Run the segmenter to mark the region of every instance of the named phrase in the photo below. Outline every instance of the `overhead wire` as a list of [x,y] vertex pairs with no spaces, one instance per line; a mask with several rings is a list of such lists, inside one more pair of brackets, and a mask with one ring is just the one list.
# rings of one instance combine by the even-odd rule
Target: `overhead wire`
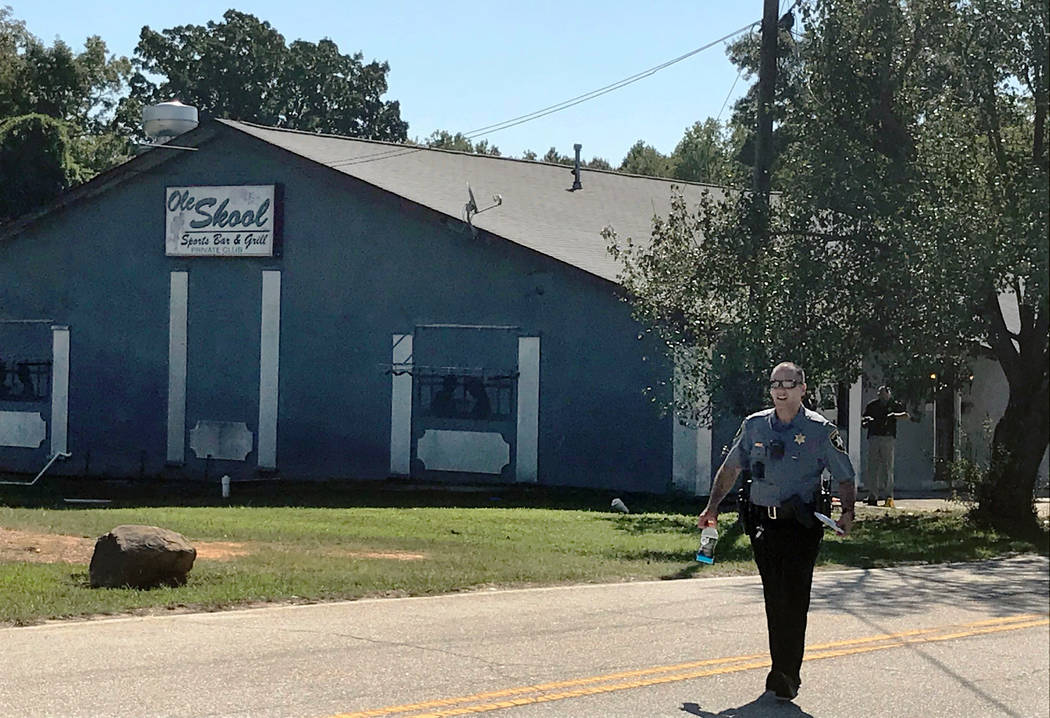
[[[472,139],[525,123],[566,109],[625,87],[704,51],[754,27],[760,21],[756,21],[723,36],[713,41],[677,57],[613,83],[569,99],[514,118],[475,129],[463,134],[464,139]],[[360,157],[327,163],[331,167],[340,167],[356,165],[405,155],[431,148],[423,146],[417,147],[399,147]]]
[[[732,84],[730,89],[716,118],[716,121],[719,121],[738,82],[743,72],[743,66],[738,71],[737,75]],[[786,0],[781,0],[778,12],[781,18],[788,13],[792,12],[801,0],[796,0],[787,11],[783,11],[783,5]],[[795,40],[798,36],[793,30],[788,30]],[[748,29],[752,28],[761,22],[751,23]]]
[[518,125],[565,109],[616,90],[634,83],[693,56],[752,28],[757,23],[753,22],[720,38],[675,58],[638,73],[629,77],[556,104],[512,119],[479,128],[465,133],[464,137],[471,138],[483,134],[487,134]]
[[716,122],[720,121],[720,119],[739,80],[742,74],[743,68],[740,68],[733,83],[732,84],[730,89],[716,118]]
[[[739,80],[743,72],[743,65],[738,70],[736,77],[733,82],[730,89],[716,118],[716,122],[720,121],[720,119]],[[754,24],[750,27],[753,28]]]

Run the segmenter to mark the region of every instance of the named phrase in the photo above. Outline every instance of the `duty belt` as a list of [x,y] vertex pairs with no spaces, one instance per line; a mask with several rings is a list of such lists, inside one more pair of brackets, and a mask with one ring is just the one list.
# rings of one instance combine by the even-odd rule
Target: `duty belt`
[[752,504],[753,510],[757,516],[757,521],[761,522],[766,520],[777,521],[794,520],[808,528],[815,526],[816,522],[813,516],[813,512],[816,507],[812,504],[804,504],[796,497],[792,497],[778,506],[767,506]]
[[772,506],[754,505],[754,509],[758,515],[759,519],[781,520],[795,518],[798,512],[796,511],[794,506]]

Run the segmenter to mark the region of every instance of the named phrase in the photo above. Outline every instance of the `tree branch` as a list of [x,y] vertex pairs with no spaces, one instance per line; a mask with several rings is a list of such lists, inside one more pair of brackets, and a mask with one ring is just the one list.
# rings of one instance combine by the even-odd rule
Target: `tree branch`
[[986,292],[983,315],[990,325],[989,340],[993,351],[996,355],[1007,379],[1008,383],[1011,387],[1017,386],[1020,379],[1018,368],[1019,359],[1018,352],[1015,348],[1009,330],[1007,329],[997,293],[992,286]]

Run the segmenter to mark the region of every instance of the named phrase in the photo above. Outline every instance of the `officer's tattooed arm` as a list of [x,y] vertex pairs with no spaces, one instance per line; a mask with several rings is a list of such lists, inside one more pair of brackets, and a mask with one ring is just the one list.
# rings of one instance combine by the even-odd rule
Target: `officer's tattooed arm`
[[851,478],[850,480],[839,482],[839,494],[842,511],[845,513],[853,513],[855,509],[856,491],[854,482]]
[[855,512],[856,490],[853,479],[839,483],[839,495],[842,514],[837,523],[847,534],[850,531],[855,517]]

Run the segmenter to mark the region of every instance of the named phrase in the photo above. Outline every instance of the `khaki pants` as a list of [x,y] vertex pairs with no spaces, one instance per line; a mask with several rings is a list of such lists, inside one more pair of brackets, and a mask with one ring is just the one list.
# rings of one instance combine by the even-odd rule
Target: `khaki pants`
[[894,470],[894,453],[895,437],[889,436],[870,436],[869,440],[868,463],[868,474],[865,480],[868,496],[874,496],[876,500],[880,498],[893,498]]

